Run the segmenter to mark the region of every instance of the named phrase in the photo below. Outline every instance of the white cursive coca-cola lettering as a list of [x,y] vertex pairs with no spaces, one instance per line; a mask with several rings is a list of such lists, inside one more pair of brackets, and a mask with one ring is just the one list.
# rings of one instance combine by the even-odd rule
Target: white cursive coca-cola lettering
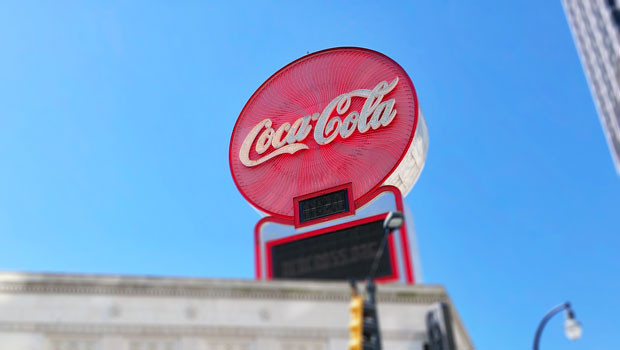
[[[274,131],[271,119],[264,119],[255,126],[245,138],[239,152],[241,163],[248,167],[254,167],[284,153],[292,154],[301,150],[310,148],[302,142],[310,133],[312,129],[311,121],[315,121],[313,136],[318,145],[325,145],[330,143],[339,135],[344,139],[350,137],[356,129],[361,133],[365,133],[371,129],[375,130],[390,124],[396,116],[395,99],[383,100],[384,96],[393,90],[398,82],[398,77],[390,83],[383,81],[377,84],[372,90],[360,89],[338,96],[327,105],[321,113],[317,113],[299,118],[292,125],[287,122],[281,125]],[[351,106],[351,99],[357,97],[366,99],[360,111],[351,111],[342,119]],[[261,155],[271,148],[274,150],[255,160],[250,159],[249,155],[253,144],[257,154]],[[338,114],[331,117],[334,111]]]

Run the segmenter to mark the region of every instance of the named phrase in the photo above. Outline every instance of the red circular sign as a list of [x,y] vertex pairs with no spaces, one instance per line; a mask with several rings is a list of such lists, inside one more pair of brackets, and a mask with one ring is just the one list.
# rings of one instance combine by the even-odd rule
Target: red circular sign
[[258,209],[275,216],[290,217],[294,215],[293,198],[343,184],[352,183],[353,198],[358,199],[382,184],[401,162],[414,136],[418,119],[418,102],[413,84],[403,68],[383,54],[363,48],[342,47],[329,49],[307,55],[289,64],[270,77],[253,95],[242,110],[233,130],[229,153],[230,166],[234,181],[245,198]]

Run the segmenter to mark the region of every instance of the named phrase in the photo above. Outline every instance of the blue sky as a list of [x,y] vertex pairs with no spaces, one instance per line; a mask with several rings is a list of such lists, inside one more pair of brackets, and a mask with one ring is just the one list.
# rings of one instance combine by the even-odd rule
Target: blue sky
[[478,349],[522,349],[530,347],[537,323],[550,307],[569,299],[584,327],[583,339],[574,343],[564,339],[560,316],[549,324],[541,343],[543,349],[608,349],[617,343],[620,281],[620,178],[615,172],[560,1],[439,1],[395,2],[285,2],[263,5],[255,3],[170,1],[92,2],[2,2],[0,8],[0,237],[4,247],[0,262],[2,270],[253,278],[252,229],[259,217],[236,190],[228,168],[228,141],[239,112],[254,90],[277,69],[306,53],[336,46],[361,46],[383,52],[404,66],[414,83],[429,127],[430,147],[425,170],[407,200],[414,213],[426,282],[446,285]]

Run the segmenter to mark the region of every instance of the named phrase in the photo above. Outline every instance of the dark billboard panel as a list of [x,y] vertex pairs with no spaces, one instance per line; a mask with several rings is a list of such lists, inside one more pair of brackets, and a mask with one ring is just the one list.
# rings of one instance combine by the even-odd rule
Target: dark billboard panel
[[[354,278],[360,280],[367,277],[383,236],[383,219],[321,234],[280,243],[271,247],[272,274],[273,278],[292,279],[345,280],[349,278]],[[393,272],[390,244],[386,244],[384,248],[384,252],[378,266],[375,276],[378,278],[392,276]]]

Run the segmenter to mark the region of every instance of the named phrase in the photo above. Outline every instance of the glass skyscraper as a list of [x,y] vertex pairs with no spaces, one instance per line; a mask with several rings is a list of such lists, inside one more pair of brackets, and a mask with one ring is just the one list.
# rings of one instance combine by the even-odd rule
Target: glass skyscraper
[[618,173],[620,173],[620,0],[562,0],[568,20],[590,87],[598,112]]

